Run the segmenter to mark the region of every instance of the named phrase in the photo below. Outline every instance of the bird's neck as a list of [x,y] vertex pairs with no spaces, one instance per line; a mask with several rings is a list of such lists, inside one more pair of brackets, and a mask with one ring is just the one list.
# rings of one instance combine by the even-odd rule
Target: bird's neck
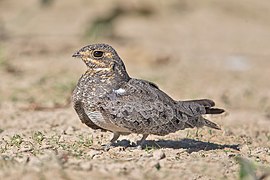
[[90,98],[94,102],[93,98],[94,99],[101,97],[111,92],[116,89],[118,89],[126,82],[130,79],[127,73],[123,72],[119,73],[117,73],[105,68],[93,69],[89,68],[82,76],[78,84],[77,91],[81,92],[83,97],[84,95],[86,98]]
[[88,68],[86,72],[83,75],[82,80],[87,84],[92,87],[94,86],[96,87],[101,86],[105,88],[106,87],[109,89],[113,88],[113,89],[118,87],[122,85],[122,83],[129,81],[130,78],[125,69],[126,68],[120,67],[115,67],[113,68]]
[[85,75],[95,78],[100,77],[98,78],[110,79],[112,78],[116,80],[123,81],[128,81],[130,78],[127,72],[126,71],[124,64],[123,63],[121,64],[113,64],[107,67],[102,67],[88,68],[86,72],[85,71]]

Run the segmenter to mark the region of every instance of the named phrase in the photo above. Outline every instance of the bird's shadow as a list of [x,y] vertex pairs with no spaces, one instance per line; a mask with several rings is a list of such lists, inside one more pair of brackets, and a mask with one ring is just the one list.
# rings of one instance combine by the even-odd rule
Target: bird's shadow
[[[181,149],[187,149],[185,150],[189,153],[196,152],[203,150],[205,151],[214,150],[223,149],[227,148],[239,151],[240,149],[239,144],[234,144],[230,145],[226,144],[219,144],[208,142],[201,141],[192,139],[184,138],[185,139],[177,140],[160,140],[156,141],[152,140],[146,140],[144,144],[143,149],[148,148],[146,147],[157,148],[162,148]],[[114,144],[114,146],[127,146],[128,143],[130,146],[130,141],[126,140],[121,140]],[[133,144],[132,144],[133,146],[135,145]]]

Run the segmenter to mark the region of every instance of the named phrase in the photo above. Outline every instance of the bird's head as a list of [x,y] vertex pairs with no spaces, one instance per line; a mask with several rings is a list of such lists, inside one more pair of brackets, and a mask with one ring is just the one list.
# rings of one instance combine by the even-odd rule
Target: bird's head
[[109,45],[105,44],[91,44],[93,45],[88,45],[82,48],[78,51],[73,54],[72,57],[76,57],[81,58],[84,62],[90,69],[97,70],[112,70],[116,67],[114,66],[123,66],[124,68],[124,65],[122,61],[115,50]]

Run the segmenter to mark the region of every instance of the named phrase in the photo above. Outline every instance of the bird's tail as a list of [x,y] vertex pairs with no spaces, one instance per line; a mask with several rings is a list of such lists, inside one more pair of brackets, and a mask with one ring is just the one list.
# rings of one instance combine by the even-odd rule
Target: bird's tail
[[[215,104],[214,101],[207,99],[198,99],[200,100],[196,100],[182,101],[184,107],[187,107],[191,110],[189,113],[191,112],[194,113],[190,116],[194,115],[196,117],[190,118],[190,120],[186,122],[187,127],[201,127],[205,126],[216,129],[220,130],[220,127],[216,124],[202,117],[201,115],[206,114],[220,114],[226,111],[223,109],[218,108],[214,108]],[[194,110],[199,109],[196,111]],[[188,110],[186,108],[184,109]]]
[[221,130],[221,128],[215,123],[208,120],[204,118],[201,118],[201,119],[203,122],[204,126],[206,126],[214,129]]
[[200,128],[204,126],[206,126],[214,129],[221,130],[221,129],[216,123],[212,122],[207,119],[206,119],[201,116],[197,117],[189,118],[185,123],[185,128],[193,128],[195,127]]
[[194,100],[182,101],[188,103],[193,103],[198,104],[204,107],[206,112],[203,114],[220,114],[226,111],[224,109],[216,108],[212,108],[215,106],[215,102],[211,100],[207,99],[200,99],[198,100]]

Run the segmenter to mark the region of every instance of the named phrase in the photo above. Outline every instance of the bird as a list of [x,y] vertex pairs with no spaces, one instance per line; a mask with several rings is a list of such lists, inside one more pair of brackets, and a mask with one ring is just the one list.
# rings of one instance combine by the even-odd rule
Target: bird
[[220,130],[220,127],[202,116],[206,114],[220,114],[226,111],[220,108],[216,108],[213,100],[208,99],[186,100],[182,101],[173,99],[163,91],[155,84],[149,81],[130,77],[122,60],[114,48],[107,44],[90,44],[75,52],[72,57],[79,58],[86,64],[87,68],[86,72],[80,78],[72,94],[72,100],[73,106],[81,122],[94,130],[99,129],[103,131],[108,131],[113,133],[113,137],[107,145],[109,147],[117,141],[120,135],[127,135],[133,133],[142,134],[142,138],[136,145],[141,148],[149,134],[163,136],[181,130],[188,128],[199,128],[205,126],[215,129]]

